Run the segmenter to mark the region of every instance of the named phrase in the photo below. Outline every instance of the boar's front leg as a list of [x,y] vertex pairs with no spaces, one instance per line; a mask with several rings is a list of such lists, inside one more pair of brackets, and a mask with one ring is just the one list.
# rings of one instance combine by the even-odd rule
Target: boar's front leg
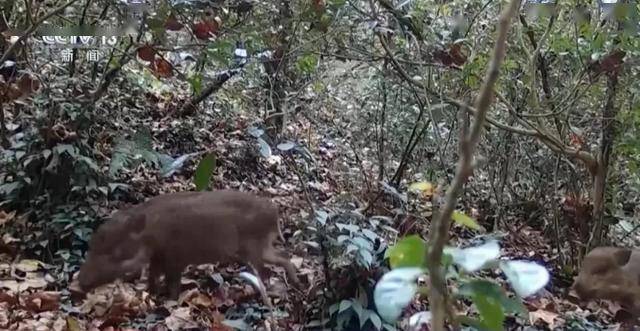
[[167,267],[165,270],[166,286],[167,286],[169,299],[176,300],[178,299],[180,293],[181,281],[181,277],[183,269],[184,268],[180,266],[172,265]]
[[287,275],[293,286],[301,291],[303,289],[302,284],[299,279],[297,275],[296,269],[286,256],[281,252],[277,251],[274,247],[268,247],[263,253],[263,258],[265,262],[272,264],[278,265],[284,268]]
[[163,259],[156,255],[151,258],[149,266],[148,285],[148,291],[155,295],[159,294],[158,282],[160,277],[162,273],[165,268],[163,264]]

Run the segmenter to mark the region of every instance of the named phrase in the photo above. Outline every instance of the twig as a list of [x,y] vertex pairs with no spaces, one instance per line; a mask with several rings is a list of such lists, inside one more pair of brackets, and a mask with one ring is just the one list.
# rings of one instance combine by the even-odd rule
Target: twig
[[432,312],[432,330],[439,331],[444,330],[444,323],[446,315],[446,285],[443,270],[441,266],[443,249],[448,240],[448,236],[451,223],[451,216],[456,205],[457,199],[462,190],[464,184],[471,173],[473,155],[480,137],[493,95],[493,88],[499,75],[499,69],[506,53],[506,43],[511,19],[516,13],[520,5],[520,0],[512,0],[510,4],[502,13],[498,23],[497,37],[489,67],[482,86],[475,102],[476,115],[469,134],[466,138],[461,141],[461,156],[457,166],[456,174],[451,185],[445,194],[445,200],[434,221],[430,233],[430,247],[427,258],[430,274],[431,290],[429,294],[430,308]]
[[305,181],[292,155],[285,155],[284,159],[287,164],[294,172],[298,178],[302,187],[305,197],[306,201],[309,206],[310,211],[311,215],[315,215],[315,209],[311,195],[308,189],[307,181]]
[[1,101],[0,104],[0,146],[6,149],[10,148],[11,145],[9,139],[8,141],[5,123],[4,109],[4,105]]

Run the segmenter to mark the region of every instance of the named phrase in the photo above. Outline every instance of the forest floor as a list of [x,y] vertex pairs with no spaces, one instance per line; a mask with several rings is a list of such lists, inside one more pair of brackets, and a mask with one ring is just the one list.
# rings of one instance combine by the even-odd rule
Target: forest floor
[[[239,265],[190,267],[182,279],[182,292],[177,302],[149,295],[143,278],[133,283],[118,282],[100,287],[85,297],[79,296],[58,280],[71,278],[75,268],[60,268],[29,257],[28,251],[0,255],[0,328],[11,330],[207,330],[216,331],[240,329],[253,330],[318,330],[322,328],[311,327],[329,308],[327,292],[334,292],[333,298],[346,298],[349,293],[338,293],[341,287],[326,289],[327,276],[342,277],[339,270],[325,271],[327,264],[317,236],[309,228],[314,226],[314,210],[321,208],[337,214],[362,207],[362,201],[371,201],[375,194],[354,188],[364,184],[353,183],[348,171],[362,171],[363,160],[353,161],[353,151],[331,134],[332,130],[319,128],[302,117],[287,126],[290,136],[303,134],[314,159],[313,169],[302,174],[304,165],[283,154],[260,157],[254,139],[246,133],[253,122],[252,118],[234,115],[232,120],[221,119],[214,112],[205,112],[188,119],[156,118],[154,109],[139,111],[137,126],[152,121],[155,147],[179,155],[195,151],[202,145],[217,158],[213,187],[251,191],[270,197],[280,208],[285,247],[307,288],[300,292],[287,287],[281,270],[274,268],[270,278],[265,281],[276,310],[271,315],[257,292],[249,283],[236,276],[244,267]],[[522,257],[540,262],[549,267],[553,275],[550,285],[539,294],[526,300],[525,305],[530,310],[529,320],[508,319],[508,330],[587,330],[620,329],[614,318],[620,307],[610,303],[590,303],[585,310],[568,301],[566,291],[571,282],[571,277],[562,276],[557,257],[551,253],[552,244],[545,239],[543,229],[526,226],[500,229],[506,233],[501,244],[507,257]],[[192,176],[195,165],[193,161],[167,179],[156,175],[156,170],[141,165],[125,175],[137,202],[162,193],[193,190]],[[14,213],[0,213],[0,227],[18,226],[25,219]],[[407,222],[396,222],[400,234],[428,232],[428,224],[412,224],[411,229],[401,229]],[[390,214],[389,199],[380,199],[372,210],[378,215]],[[462,245],[470,241],[470,235],[456,228],[453,241]],[[103,216],[125,205],[115,201],[100,207]],[[6,245],[20,240],[4,234],[3,240]],[[185,140],[181,135],[184,127],[192,127]],[[417,298],[412,307],[424,306],[424,300]],[[470,307],[458,307],[462,311],[474,312]],[[366,274],[375,280],[380,274]]]

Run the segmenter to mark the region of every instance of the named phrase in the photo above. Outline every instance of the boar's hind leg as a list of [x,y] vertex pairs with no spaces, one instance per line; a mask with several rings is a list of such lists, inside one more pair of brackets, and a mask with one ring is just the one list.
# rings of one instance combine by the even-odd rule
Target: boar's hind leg
[[296,269],[286,256],[285,258],[284,253],[278,252],[275,248],[271,247],[264,250],[263,254],[263,258],[265,262],[272,264],[278,265],[284,268],[286,273],[288,277],[296,288],[302,289],[302,285],[297,275]]

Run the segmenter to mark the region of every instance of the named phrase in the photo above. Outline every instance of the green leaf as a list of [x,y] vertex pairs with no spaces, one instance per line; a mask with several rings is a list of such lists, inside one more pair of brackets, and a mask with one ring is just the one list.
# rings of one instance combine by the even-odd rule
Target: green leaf
[[492,330],[499,331],[503,330],[503,323],[505,319],[505,315],[501,305],[495,298],[482,296],[483,295],[477,295],[472,298],[477,308],[482,319],[482,325],[487,329]]
[[341,313],[347,310],[352,307],[352,301],[348,300],[342,300],[340,303],[338,313]]
[[411,301],[416,293],[418,288],[416,282],[417,277],[424,273],[424,269],[420,268],[397,268],[385,274],[376,285],[374,291],[374,300],[379,316],[386,321],[393,324],[401,314],[403,310]]
[[78,161],[79,161],[85,164],[92,170],[96,172],[100,172],[100,169],[93,159],[90,158],[82,155],[80,155],[77,157]]
[[10,195],[15,191],[16,191],[22,187],[23,185],[21,182],[17,181],[14,182],[6,183],[0,185],[0,195]]
[[452,220],[453,218],[454,222],[460,225],[476,230],[481,230],[481,226],[474,220],[470,217],[463,213],[462,212],[454,211],[452,215]]
[[389,258],[390,265],[393,269],[405,267],[425,267],[425,258],[427,249],[424,241],[417,235],[411,235],[404,238],[387,250],[387,255]]
[[527,310],[519,298],[512,298],[508,297],[504,289],[497,284],[487,280],[472,280],[462,284],[459,289],[457,294],[463,296],[471,298],[478,296],[490,297],[499,302],[506,313],[514,313],[523,316],[527,316]]
[[298,60],[296,64],[296,68],[302,73],[305,74],[309,74],[314,72],[318,62],[318,57],[314,54],[308,54],[301,56]]
[[235,44],[225,38],[220,38],[215,41],[210,43],[209,47],[207,47],[207,54],[221,65],[226,66],[230,64],[232,59],[232,55],[235,49]]
[[194,177],[194,182],[196,186],[196,191],[202,191],[208,188],[210,184],[210,180],[212,176],[215,165],[215,156],[212,154],[208,154],[201,160],[195,172]]
[[200,74],[195,74],[188,78],[188,81],[191,86],[193,93],[193,94],[198,95],[202,90],[202,75]]
[[369,319],[377,330],[381,330],[382,326],[382,322],[380,318],[377,314],[376,314],[373,313],[369,315]]
[[373,262],[373,257],[370,251],[369,251],[365,249],[361,249],[360,248],[359,253],[362,258],[362,260],[367,268],[371,268],[370,267]]
[[74,146],[73,145],[65,144],[59,144],[54,147],[53,150],[55,152],[59,155],[64,154],[62,153],[67,153],[69,156],[74,157],[76,156],[76,151]]

